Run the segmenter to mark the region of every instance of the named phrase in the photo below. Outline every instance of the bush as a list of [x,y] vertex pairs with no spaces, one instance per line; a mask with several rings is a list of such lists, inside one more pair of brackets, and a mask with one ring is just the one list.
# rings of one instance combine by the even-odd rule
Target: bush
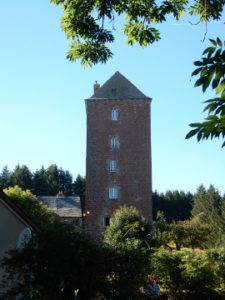
[[152,257],[152,263],[154,271],[157,275],[160,288],[166,291],[170,299],[216,299],[220,296],[216,293],[217,281],[215,276],[214,267],[211,263],[206,252],[200,251],[186,250],[176,251],[178,250],[168,251],[160,249],[154,253]]
[[215,249],[211,249],[207,251],[207,257],[211,265],[213,266],[214,270],[214,277],[216,278],[217,284],[217,288],[216,288],[220,293],[224,295],[224,299],[225,297],[225,248],[223,247],[221,248]]
[[112,272],[108,278],[111,285],[111,294],[109,294],[107,299],[123,300],[126,299],[143,299],[144,295],[144,291],[147,281],[147,275],[150,267],[149,260],[145,240],[146,236],[150,231],[150,227],[145,220],[137,210],[136,208],[124,206],[118,209],[110,221],[110,225],[103,235],[103,245],[115,255],[112,258]]
[[55,218],[54,218],[52,213],[48,208],[48,207],[38,200],[36,196],[32,194],[29,190],[22,190],[19,186],[15,185],[17,186],[7,188],[3,190],[8,197],[12,200],[13,200],[15,204],[25,212],[34,223],[34,224],[38,226],[41,230],[46,228],[49,224],[52,224]]

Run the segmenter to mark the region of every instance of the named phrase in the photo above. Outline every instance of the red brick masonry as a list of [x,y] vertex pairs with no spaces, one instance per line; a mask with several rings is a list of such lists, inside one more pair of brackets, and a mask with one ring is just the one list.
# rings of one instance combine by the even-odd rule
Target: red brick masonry
[[[87,125],[87,146],[86,169],[86,210],[91,213],[87,215],[86,224],[86,229],[92,236],[96,236],[105,229],[104,221],[106,217],[111,217],[115,209],[124,204],[135,206],[147,219],[152,220],[152,189],[151,166],[150,109],[150,99],[113,100],[95,99],[86,99]],[[109,187],[115,187],[119,188],[119,196],[118,200],[109,200]],[[109,160],[117,160],[117,173],[110,173],[109,168]],[[112,137],[118,137],[120,145],[118,149],[111,149],[110,141]],[[113,109],[118,109],[118,121],[113,121],[111,117]]]

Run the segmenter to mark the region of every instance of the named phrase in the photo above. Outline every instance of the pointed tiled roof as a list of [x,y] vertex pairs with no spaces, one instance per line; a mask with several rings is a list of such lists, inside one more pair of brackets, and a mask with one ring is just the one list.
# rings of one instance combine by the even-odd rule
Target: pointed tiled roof
[[118,71],[109,79],[98,89],[94,95],[89,98],[90,100],[95,99],[95,100],[100,99],[98,100],[105,99],[117,100],[128,99],[142,99],[142,100],[146,99],[151,100],[151,98],[146,96],[134,85],[126,78],[120,73]]

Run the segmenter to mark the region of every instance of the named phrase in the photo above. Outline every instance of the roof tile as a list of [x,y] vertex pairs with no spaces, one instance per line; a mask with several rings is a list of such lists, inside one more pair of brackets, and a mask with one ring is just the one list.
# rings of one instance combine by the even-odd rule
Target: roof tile
[[97,90],[95,94],[88,99],[86,100],[94,100],[109,99],[113,100],[134,99],[138,99],[145,100],[143,99],[151,100],[151,98],[145,95],[134,85],[126,78],[119,72],[118,71],[109,79]]

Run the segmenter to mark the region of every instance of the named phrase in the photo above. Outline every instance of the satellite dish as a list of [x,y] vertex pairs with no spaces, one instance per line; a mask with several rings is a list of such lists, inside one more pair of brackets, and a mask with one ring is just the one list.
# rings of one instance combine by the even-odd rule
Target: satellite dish
[[29,241],[31,239],[32,235],[31,229],[29,227],[25,227],[21,232],[19,235],[17,244],[17,248],[20,250],[22,250]]

